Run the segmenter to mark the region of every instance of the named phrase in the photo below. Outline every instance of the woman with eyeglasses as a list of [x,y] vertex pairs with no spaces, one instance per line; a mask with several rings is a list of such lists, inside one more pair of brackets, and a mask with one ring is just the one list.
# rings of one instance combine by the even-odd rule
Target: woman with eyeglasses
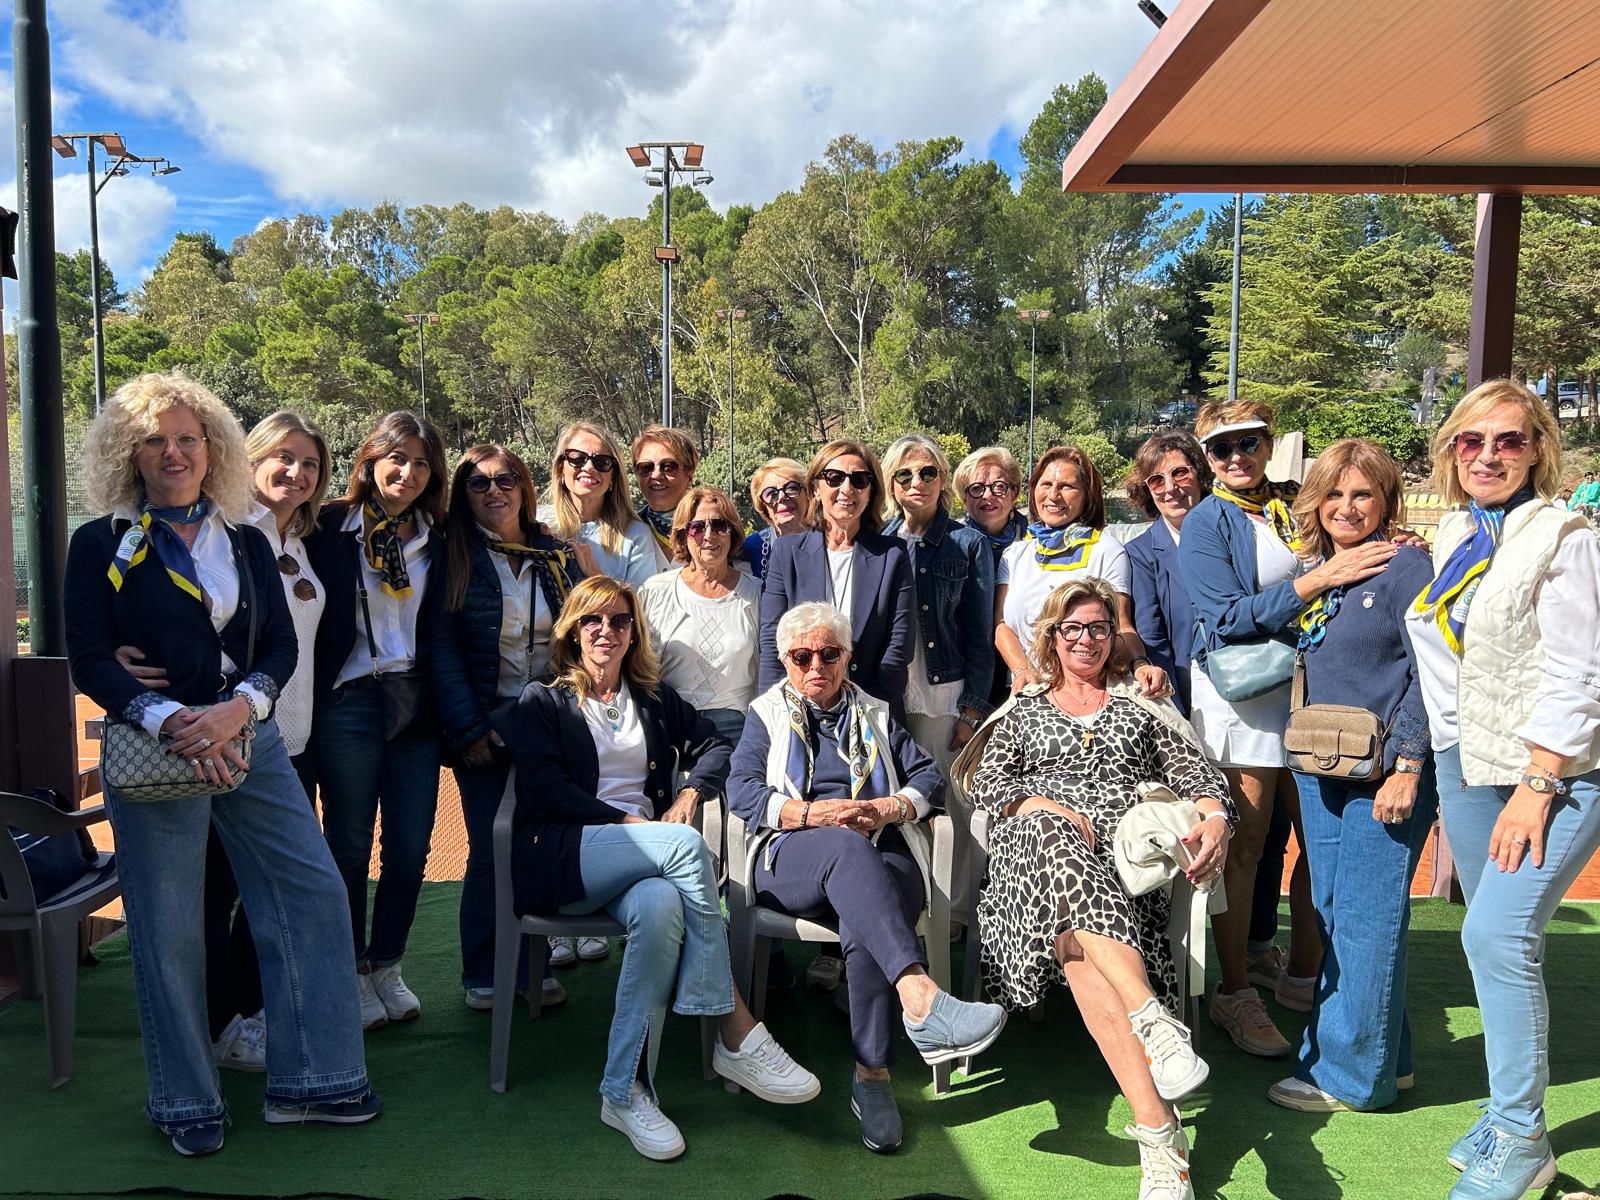
[[[1179,569],[1197,616],[1195,655],[1190,673],[1192,721],[1210,759],[1224,769],[1240,816],[1224,880],[1229,907],[1212,919],[1221,979],[1209,1002],[1210,1018],[1246,1053],[1281,1058],[1291,1051],[1250,979],[1248,940],[1256,878],[1276,806],[1285,805],[1293,825],[1299,825],[1299,802],[1291,774],[1283,766],[1283,734],[1291,706],[1288,680],[1253,698],[1231,702],[1222,698],[1205,672],[1209,654],[1224,646],[1295,637],[1294,623],[1306,606],[1331,588],[1365,581],[1383,570],[1398,548],[1391,542],[1370,542],[1308,569],[1299,556],[1303,546],[1291,509],[1299,485],[1269,481],[1266,472],[1272,448],[1270,407],[1257,401],[1208,402],[1198,413],[1195,429],[1215,475],[1211,492],[1185,517],[1178,551]],[[1291,950],[1274,990],[1281,1004],[1309,1012],[1321,955],[1306,860],[1303,854],[1291,881]]]
[[622,460],[613,436],[601,426],[579,420],[564,427],[558,437],[552,459],[549,492],[555,536],[563,541],[591,547],[595,572],[639,587],[659,570],[653,531],[632,512],[626,483],[620,476]]
[[806,467],[792,458],[777,457],[767,461],[752,476],[750,488],[752,502],[758,515],[767,522],[766,528],[751,533],[744,541],[743,557],[752,575],[759,581],[764,577],[774,540],[787,534],[802,532],[810,527],[811,499],[806,481]]
[[[431,689],[431,648],[424,608],[438,600],[445,507],[445,458],[442,440],[433,425],[407,411],[384,416],[358,449],[344,496],[325,503],[309,547],[316,572],[327,587],[327,605],[316,643],[316,695],[313,740],[325,835],[346,885],[364,1028],[371,1029],[420,1016],[421,1003],[402,978],[401,965],[420,894],[436,812],[440,752]],[[381,810],[380,872],[368,926],[368,869]]]
[[[996,577],[1003,552],[1027,532],[1027,520],[1015,507],[1022,488],[1022,471],[1014,456],[1005,447],[991,446],[972,451],[954,470],[954,487],[966,514],[962,524],[983,534],[989,547]],[[1009,668],[995,645],[992,649],[992,671],[988,701],[992,709],[1004,703],[1010,694]]]
[[[678,568],[656,575],[638,592],[644,615],[661,662],[663,680],[712,724],[724,741],[736,745],[750,701],[755,697],[759,644],[760,583],[736,567],[734,560],[741,548],[737,510],[727,494],[716,488],[696,487],[683,497],[675,514],[672,537]],[[680,819],[670,812],[664,819]]]
[[1028,484],[1030,521],[1026,538],[1004,551],[997,572],[993,626],[995,643],[1010,672],[1013,693],[1041,679],[1040,666],[1029,659],[1033,625],[1050,594],[1065,582],[1082,577],[1105,579],[1121,599],[1116,617],[1118,643],[1130,658],[1137,683],[1149,697],[1171,692],[1166,673],[1149,661],[1134,625],[1131,601],[1131,573],[1127,554],[1120,542],[1103,534],[1106,522],[1103,488],[1099,471],[1080,449],[1068,445],[1050,448],[1035,465]]
[[1464,1174],[1449,1194],[1453,1200],[1489,1200],[1539,1194],[1558,1174],[1543,1107],[1549,1082],[1551,1015],[1544,979],[1545,929],[1571,884],[1600,847],[1600,656],[1592,615],[1600,610],[1600,542],[1582,515],[1561,511],[1551,502],[1561,479],[1561,440],[1556,421],[1543,401],[1512,380],[1489,380],[1460,401],[1433,440],[1434,488],[1456,507],[1441,520],[1434,546],[1435,575],[1407,612],[1407,632],[1415,652],[1437,765],[1442,816],[1468,905],[1462,936],[1482,1017],[1490,1090],[1484,1113],[1446,1156]]
[[[572,588],[552,632],[549,680],[525,688],[518,703],[513,747],[517,798],[511,858],[518,913],[581,915],[604,911],[628,930],[601,1088],[601,1123],[624,1134],[642,1157],[662,1161],[679,1157],[686,1147],[680,1130],[661,1110],[654,1082],[668,1004],[682,1016],[719,1018],[712,1067],[727,1081],[773,1103],[802,1103],[819,1094],[817,1078],[794,1062],[748,1011],[732,980],[725,925],[711,852],[699,832],[679,818],[720,792],[728,775],[729,748],[711,724],[664,682],[633,588],[612,579],[592,576]],[[679,788],[676,770],[688,771],[687,784]]]
[[[492,828],[510,769],[516,702],[527,683],[546,674],[553,625],[569,591],[585,574],[574,548],[551,537],[536,518],[536,488],[524,460],[501,445],[481,443],[465,452],[453,475],[446,524],[446,556],[441,603],[431,608],[428,632],[433,650],[434,701],[444,733],[459,759],[454,768],[469,843],[458,916],[466,1007],[487,1012],[493,1003],[494,882]],[[566,992],[552,975],[541,981],[545,1006],[562,1003]],[[518,990],[528,987],[526,961],[519,965]]]
[[694,484],[694,476],[700,461],[699,450],[688,435],[679,430],[651,424],[632,443],[631,460],[642,500],[636,514],[652,531],[657,572],[670,570],[676,562],[672,531],[676,508]]
[[764,692],[784,677],[776,640],[777,621],[795,604],[820,600],[832,605],[851,622],[855,649],[849,668],[851,682],[890,705],[897,718],[903,716],[905,692],[915,633],[913,574],[902,542],[881,534],[884,487],[879,461],[870,449],[856,441],[836,440],[820,448],[807,467],[807,481],[813,495],[813,530],[778,539],[772,548],[761,597],[761,665],[758,689]]

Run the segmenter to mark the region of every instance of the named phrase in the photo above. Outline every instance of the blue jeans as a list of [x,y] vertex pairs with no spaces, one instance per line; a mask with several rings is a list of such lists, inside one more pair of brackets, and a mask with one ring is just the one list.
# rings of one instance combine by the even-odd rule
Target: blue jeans
[[742,735],[747,713],[741,709],[725,709],[709,708],[700,710],[700,714],[712,724],[719,736],[736,748]]
[[1354,783],[1296,773],[1314,904],[1323,947],[1323,959],[1313,1011],[1300,1046],[1295,1076],[1357,1108],[1383,1108],[1396,1100],[1396,1078],[1413,1070],[1411,1032],[1405,1009],[1411,882],[1439,804],[1432,760],[1427,761],[1411,816],[1400,824],[1386,824],[1373,818],[1373,802],[1380,782]]
[[[314,741],[325,836],[346,888],[355,957],[379,968],[401,961],[422,885],[436,812],[439,766],[438,742],[434,736],[407,732],[385,742],[382,694],[379,688],[352,684],[337,688],[316,712]],[[370,941],[367,935],[367,880],[375,827],[381,805],[383,819],[380,854],[380,876],[373,902]]]
[[298,1104],[362,1096],[368,1089],[356,983],[348,949],[350,930],[340,879],[273,720],[259,724],[249,772],[237,790],[220,796],[155,802],[124,801],[109,789],[104,798],[114,833],[142,1037],[150,1084],[147,1114],[166,1132],[218,1119],[226,1113],[212,1056],[207,1020],[204,929],[205,856],[209,832],[214,825],[237,879],[259,959],[268,1027],[266,1097],[270,1104]]
[[1438,755],[1439,786],[1444,824],[1469,908],[1461,936],[1473,977],[1483,1025],[1490,1091],[1489,1118],[1497,1127],[1530,1138],[1544,1132],[1544,1097],[1548,1084],[1549,1005],[1543,977],[1544,930],[1571,885],[1600,845],[1600,771],[1565,781],[1569,791],[1552,805],[1542,867],[1535,868],[1526,854],[1514,873],[1487,864],[1491,831],[1514,788],[1464,785],[1458,747]]
[[719,1016],[733,1011],[734,995],[726,934],[711,853],[700,834],[688,825],[646,823],[585,826],[580,847],[580,868],[585,897],[560,909],[564,915],[583,915],[603,910],[626,928],[628,936],[619,979],[601,1095],[616,1104],[627,1104],[644,1053],[649,1053],[643,1080],[652,1089],[668,1000],[681,1016]]

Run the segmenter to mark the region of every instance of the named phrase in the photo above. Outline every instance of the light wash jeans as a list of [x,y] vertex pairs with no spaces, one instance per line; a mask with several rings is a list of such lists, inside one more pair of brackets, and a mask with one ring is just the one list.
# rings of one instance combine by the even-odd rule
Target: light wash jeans
[[1405,1009],[1411,881],[1439,806],[1432,759],[1426,761],[1411,816],[1394,826],[1373,819],[1373,801],[1381,782],[1355,783],[1296,773],[1313,900],[1324,951],[1313,1011],[1299,1050],[1294,1076],[1358,1108],[1383,1108],[1395,1102],[1397,1077],[1413,1071],[1411,1031]]
[[644,1053],[649,1054],[642,1080],[652,1089],[669,997],[674,1011],[685,1016],[721,1016],[734,1010],[734,995],[726,934],[712,857],[703,837],[690,826],[654,822],[643,824],[609,824],[584,827],[580,851],[580,869],[585,897],[560,909],[564,915],[583,915],[603,910],[628,930],[600,1094],[615,1104],[626,1105]]
[[208,830],[215,825],[238,883],[259,958],[268,1029],[266,1095],[268,1104],[301,1104],[362,1096],[368,1087],[345,890],[273,720],[259,724],[249,773],[237,789],[221,796],[153,802],[124,801],[108,790],[105,799],[114,837],[150,1091],[147,1110],[152,1121],[168,1133],[225,1116],[207,1023],[203,898]]
[[1543,977],[1544,930],[1570,886],[1600,845],[1600,771],[1565,781],[1569,794],[1556,799],[1547,831],[1543,866],[1535,869],[1527,855],[1514,873],[1487,863],[1491,830],[1514,789],[1509,787],[1467,787],[1462,780],[1458,747],[1437,755],[1443,820],[1469,908],[1461,936],[1471,969],[1483,1024],[1490,1093],[1488,1115],[1493,1125],[1525,1137],[1536,1137],[1545,1129],[1543,1100],[1549,1081],[1549,1005]]

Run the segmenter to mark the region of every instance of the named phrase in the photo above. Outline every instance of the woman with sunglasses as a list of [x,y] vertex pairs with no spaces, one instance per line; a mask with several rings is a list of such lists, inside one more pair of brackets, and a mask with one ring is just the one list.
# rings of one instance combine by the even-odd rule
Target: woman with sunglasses
[[[962,524],[983,534],[991,551],[992,565],[997,576],[1002,554],[1019,538],[1027,533],[1027,519],[1016,509],[1016,501],[1022,490],[1022,471],[1014,456],[1005,447],[991,446],[972,451],[955,469],[953,483],[966,514]],[[1003,704],[1010,694],[1009,670],[997,646],[993,646],[991,680],[988,701],[991,708]]]
[[591,547],[595,572],[639,587],[658,571],[658,559],[651,529],[633,514],[625,481],[620,476],[622,458],[611,434],[601,426],[585,421],[574,422],[563,428],[557,439],[551,466],[549,494],[555,537],[570,543]]
[[1497,379],[1476,387],[1459,403],[1433,440],[1434,488],[1457,507],[1440,521],[1433,556],[1436,576],[1413,603],[1405,624],[1415,652],[1437,765],[1442,816],[1468,905],[1462,936],[1482,1017],[1490,1090],[1485,1112],[1447,1156],[1463,1176],[1449,1194],[1453,1200],[1492,1200],[1538,1194],[1558,1173],[1546,1132],[1544,1101],[1549,1081],[1550,1011],[1544,980],[1545,928],[1578,874],[1600,846],[1600,652],[1592,616],[1600,609],[1600,541],[1581,515],[1561,511],[1552,502],[1561,478],[1560,432],[1547,406],[1519,384]]
[[674,518],[679,503],[693,486],[700,455],[694,441],[682,431],[658,425],[645,427],[631,446],[631,461],[642,500],[636,514],[652,530],[657,572],[671,570],[676,562],[672,534]]
[[[1190,672],[1192,721],[1210,759],[1224,769],[1240,818],[1224,879],[1229,907],[1212,920],[1222,980],[1210,999],[1210,1017],[1243,1051],[1265,1057],[1283,1057],[1292,1051],[1251,983],[1248,944],[1255,885],[1275,807],[1283,805],[1297,827],[1299,806],[1292,776],[1283,766],[1282,737],[1289,713],[1290,686],[1287,680],[1262,695],[1233,703],[1222,698],[1205,672],[1206,655],[1225,645],[1294,636],[1294,623],[1306,605],[1331,588],[1360,582],[1381,572],[1398,548],[1391,542],[1370,542],[1308,569],[1299,556],[1302,545],[1290,507],[1299,486],[1268,481],[1266,471],[1272,448],[1270,407],[1255,401],[1209,402],[1197,414],[1196,433],[1215,473],[1212,491],[1185,517],[1178,552],[1179,569],[1197,616],[1195,659]],[[1302,855],[1291,882],[1291,946],[1288,963],[1275,986],[1280,1001],[1309,1012],[1321,955],[1306,860]],[[1270,878],[1262,885],[1277,891],[1278,881]]]
[[[601,1122],[625,1135],[643,1157],[664,1161],[680,1156],[686,1147],[677,1126],[662,1112],[654,1083],[668,1002],[679,1015],[719,1018],[712,1066],[724,1079],[772,1103],[800,1103],[816,1097],[821,1087],[750,1015],[732,980],[725,927],[712,855],[701,835],[686,822],[699,804],[720,792],[728,774],[729,748],[706,719],[661,681],[659,664],[631,587],[604,577],[592,577],[573,587],[551,633],[550,680],[525,688],[518,703],[513,743],[517,797],[511,857],[518,913],[581,915],[604,911],[626,927],[627,935],[601,1086]],[[675,768],[689,772],[681,788]]]
[[752,476],[750,488],[752,502],[758,515],[767,522],[766,528],[752,533],[744,541],[743,557],[752,575],[760,581],[764,576],[774,540],[787,534],[802,532],[810,527],[811,497],[806,483],[806,466],[793,459],[778,456],[764,463]]
[[[445,504],[445,458],[442,440],[433,425],[407,411],[384,416],[358,449],[345,495],[324,505],[317,531],[308,543],[311,559],[329,594],[314,653],[317,682],[313,740],[325,835],[346,885],[364,1028],[418,1018],[421,1003],[402,978],[401,965],[420,894],[436,812],[440,755],[435,714],[429,701],[431,644],[423,607],[438,600]],[[382,810],[379,878],[368,927],[368,867]]]
[[724,741],[735,745],[743,728],[746,710],[755,695],[758,657],[760,584],[749,575],[737,569],[733,560],[741,549],[739,520],[732,499],[719,489],[697,486],[680,500],[671,533],[678,568],[654,576],[638,593],[653,644],[661,658],[662,678],[710,722]]
[[[536,489],[524,460],[501,445],[481,443],[465,452],[452,479],[446,527],[446,558],[441,603],[430,608],[429,635],[433,651],[434,701],[444,733],[459,757],[454,767],[469,844],[461,895],[459,920],[465,1004],[474,1010],[489,1011],[493,1002],[494,885],[492,827],[509,772],[516,701],[528,682],[546,673],[552,629],[568,593],[585,573],[574,548],[551,537],[536,518]],[[544,1005],[564,1001],[565,991],[552,975],[542,981]],[[519,965],[518,990],[527,988],[526,961]]]

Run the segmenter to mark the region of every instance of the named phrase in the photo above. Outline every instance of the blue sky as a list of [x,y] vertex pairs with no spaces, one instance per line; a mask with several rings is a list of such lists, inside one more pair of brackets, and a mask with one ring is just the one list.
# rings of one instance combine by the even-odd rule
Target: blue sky
[[[651,196],[621,150],[631,141],[693,136],[705,143],[712,204],[761,203],[797,182],[834,134],[853,131],[880,145],[953,133],[1015,174],[1017,139],[1055,85],[1096,70],[1114,87],[1154,33],[1131,0],[947,0],[810,0],[803,6],[772,0],[628,0],[574,5],[563,0],[459,0],[449,7],[422,0],[169,0],[54,0],[50,8],[56,129],[120,131],[133,153],[170,158],[183,172],[156,180],[145,173],[111,180],[100,195],[102,253],[125,288],[137,285],[179,230],[210,230],[222,245],[276,216],[395,200],[543,208],[570,222],[590,210],[616,215],[643,210]],[[88,242],[82,157],[57,163],[57,246],[68,251]],[[0,153],[0,204],[13,205],[15,169],[9,144]],[[0,48],[4,104],[10,104],[10,42]],[[1211,207],[1216,197],[1184,197]]]

